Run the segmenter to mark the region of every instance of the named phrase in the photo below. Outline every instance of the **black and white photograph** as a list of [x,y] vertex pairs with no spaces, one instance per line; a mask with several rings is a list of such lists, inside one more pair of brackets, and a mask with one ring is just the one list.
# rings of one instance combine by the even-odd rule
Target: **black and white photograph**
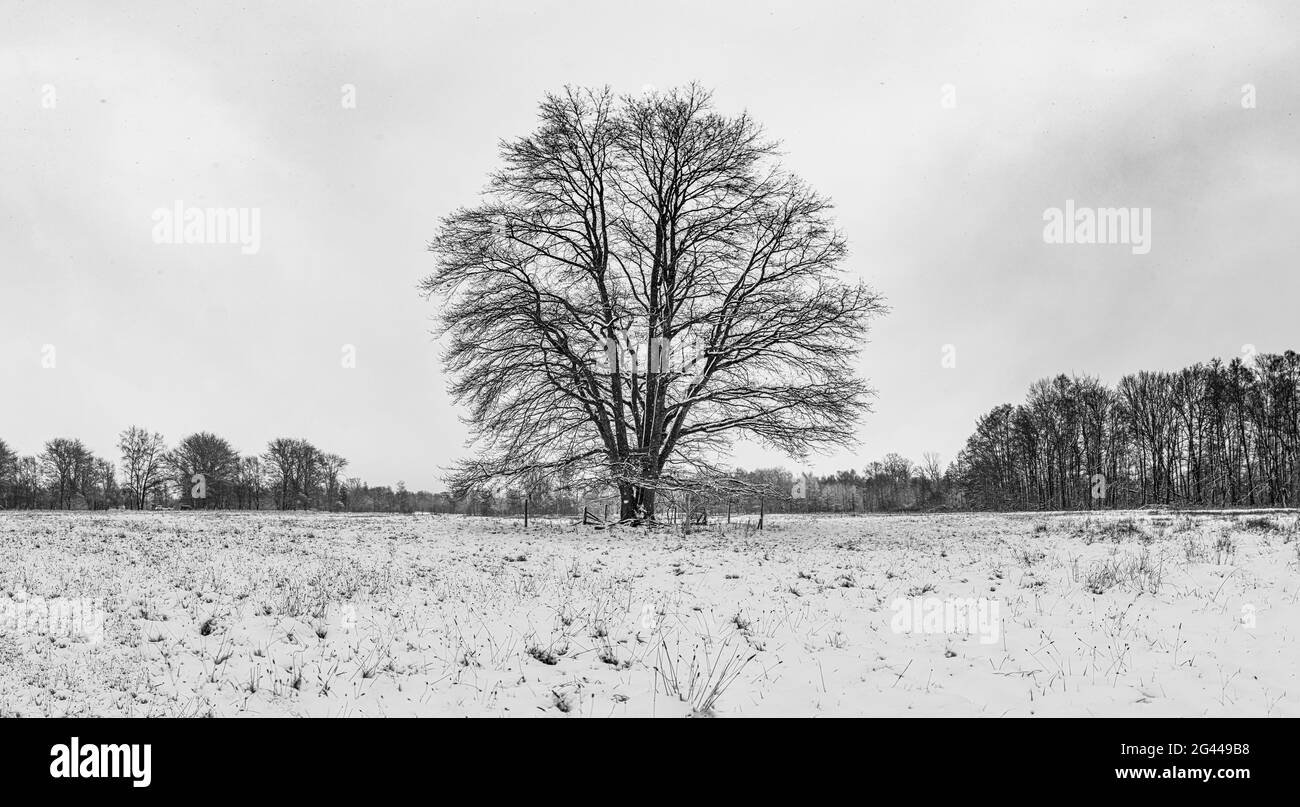
[[32,767],[55,788],[102,779],[145,791],[168,777],[162,746],[113,735],[253,738],[291,724],[330,738],[374,718],[869,718],[944,736],[980,717],[1046,738],[1106,727],[1089,780],[1178,779],[1237,793],[1264,747],[1247,735],[1300,711],[1300,13],[1294,2],[784,2],[211,2],[1,1],[0,13],[0,723],[8,741],[41,730]]

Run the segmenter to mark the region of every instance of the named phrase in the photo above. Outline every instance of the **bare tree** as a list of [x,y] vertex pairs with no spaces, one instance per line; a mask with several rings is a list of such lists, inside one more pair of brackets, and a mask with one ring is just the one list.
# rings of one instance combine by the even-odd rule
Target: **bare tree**
[[[239,465],[239,455],[224,438],[208,432],[200,432],[185,437],[167,456],[167,462],[181,493],[180,499],[195,507],[224,507],[233,488]],[[206,488],[204,498],[196,500],[193,495],[195,476],[202,476],[202,487]]]
[[492,176],[484,204],[448,215],[431,246],[439,265],[421,289],[446,300],[439,333],[449,338],[445,354],[455,400],[467,406],[479,454],[456,469],[454,484],[459,490],[542,472],[564,471],[583,484],[602,482],[618,487],[621,520],[653,519],[660,478],[717,473],[716,462],[734,438],[747,437],[801,458],[811,449],[848,444],[872,393],[852,368],[870,319],[885,310],[880,297],[864,285],[840,279],[847,246],[830,218],[831,204],[778,165],[776,147],[749,116],[726,117],[714,111],[708,93],[695,87],[616,100],[608,90],[571,90],[544,99],[538,131],[502,145],[503,168]]
[[943,475],[943,468],[939,454],[935,452],[924,452],[921,471],[925,478],[929,480],[932,484],[937,484],[942,481]]
[[306,507],[310,505],[311,499],[322,479],[323,461],[324,454],[307,440],[295,440],[293,455],[294,490],[297,495],[296,504]]
[[256,456],[245,456],[239,462],[236,478],[236,487],[241,507],[246,507],[250,509],[260,509],[263,489],[264,473],[261,459]]
[[340,491],[340,475],[349,462],[339,454],[323,454],[321,461],[321,467],[323,473],[327,508],[333,511],[339,503]]
[[40,458],[46,472],[51,478],[51,485],[57,485],[58,493],[57,505],[59,509],[65,509],[69,502],[70,497],[80,491],[79,483],[86,478],[86,471],[93,459],[93,455],[79,439],[56,438],[46,442]]
[[113,463],[105,459],[94,457],[85,469],[85,478],[80,488],[87,500],[91,510],[111,507],[119,498],[116,480],[116,471]]
[[18,457],[8,446],[4,440],[0,439],[0,507],[7,506],[6,502],[12,503],[18,464]]
[[122,469],[126,486],[131,492],[132,505],[137,509],[144,509],[149,493],[164,481],[166,449],[162,433],[148,431],[144,427],[132,426],[120,433],[118,447],[121,453]]
[[274,486],[278,488],[277,503],[280,509],[295,509],[299,506],[307,506],[323,480],[325,454],[305,439],[277,438],[270,442],[263,456],[269,478]]
[[289,491],[294,479],[294,463],[293,458],[295,441],[289,438],[276,438],[268,443],[267,450],[262,457],[271,483],[279,490],[276,496],[277,506],[281,509],[285,509],[289,496]]
[[41,484],[41,463],[37,457],[28,456],[18,459],[15,464],[14,485],[14,500],[27,509],[31,509],[37,507]]

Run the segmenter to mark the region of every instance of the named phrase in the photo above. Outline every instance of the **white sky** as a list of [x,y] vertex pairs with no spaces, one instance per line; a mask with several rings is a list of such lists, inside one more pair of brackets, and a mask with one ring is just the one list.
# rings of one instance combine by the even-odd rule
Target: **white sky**
[[[1248,342],[1264,352],[1299,347],[1298,8],[1291,3],[747,3],[599,2],[553,3],[174,3],[5,3],[0,32],[0,436],[25,455],[53,436],[76,436],[116,461],[116,433],[135,422],[177,439],[195,430],[216,431],[250,454],[275,436],[301,436],[351,459],[350,476],[439,490],[438,469],[463,452],[464,429],[447,399],[428,320],[437,308],[414,289],[434,263],[425,248],[442,214],[474,201],[496,159],[496,141],[530,132],[540,96],[565,84],[607,84],[625,93],[701,80],[727,113],[747,109],[786,145],[787,164],[834,201],[853,252],[850,267],[886,295],[894,311],[876,326],[861,366],[880,394],[856,450],[815,460],[819,472],[858,466],[885,453],[955,455],[981,413],[1002,402],[1019,401],[1031,381],[1060,372],[1093,373],[1112,385],[1122,373],[1237,355]],[[1135,256],[1127,246],[1044,245],[1042,211],[1070,199],[1080,206],[1152,208],[1152,252]],[[151,212],[179,200],[187,205],[261,208],[261,252],[246,256],[234,245],[155,245]],[[785,461],[754,446],[740,446],[735,461],[747,467]],[[340,367],[341,345],[356,345],[357,368]],[[940,367],[942,345],[956,346],[957,368]],[[957,108],[940,106],[943,84],[955,85]],[[356,109],[340,104],[342,84],[356,86]],[[1242,85],[1255,85],[1257,108],[1242,108]],[[42,368],[42,346],[54,345],[56,367]]]

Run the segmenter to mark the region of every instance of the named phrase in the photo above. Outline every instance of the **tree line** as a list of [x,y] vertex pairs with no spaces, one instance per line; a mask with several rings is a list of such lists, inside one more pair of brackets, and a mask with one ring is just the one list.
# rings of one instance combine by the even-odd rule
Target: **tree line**
[[[786,495],[771,497],[764,505],[772,512],[901,512],[945,509],[954,505],[956,493],[952,480],[937,454],[925,453],[920,464],[896,453],[889,453],[879,460],[869,462],[862,470],[850,469],[812,477],[812,484],[805,489],[802,498],[792,497],[791,492],[799,475],[780,467],[735,471],[735,476],[757,487],[765,485]],[[748,511],[757,507],[757,495],[735,497],[734,504]]]
[[[817,477],[801,499],[790,498],[796,475],[781,467],[731,472],[751,490],[767,489],[772,495],[700,495],[696,500],[717,509],[757,510],[762,497],[775,512],[869,512],[965,508],[987,510],[1069,510],[1150,506],[1295,506],[1300,500],[1300,354],[1289,352],[1257,355],[1252,363],[1215,359],[1176,371],[1126,374],[1113,389],[1091,376],[1058,376],[1033,383],[1022,405],[1003,404],[982,416],[955,461],[945,470],[931,453],[919,465],[894,453],[858,469]],[[585,493],[560,474],[537,474],[503,489],[476,488],[453,494],[371,486],[343,475],[348,460],[301,439],[274,438],[260,455],[241,456],[226,440],[208,432],[195,432],[169,448],[160,434],[133,425],[118,437],[119,464],[97,456],[76,438],[50,439],[38,455],[19,457],[0,439],[0,507],[9,509],[196,508],[468,513],[515,516],[529,503],[536,513],[573,513],[600,494]]]
[[372,487],[358,479],[342,477],[349,461],[336,454],[325,452],[305,439],[277,438],[270,441],[262,454],[242,455],[227,440],[209,432],[196,432],[169,447],[161,434],[135,425],[118,435],[118,463],[96,455],[80,439],[59,437],[47,441],[36,456],[19,456],[0,438],[0,507],[7,509],[104,509],[109,508],[252,509],[404,512],[450,510],[453,505],[448,495],[406,490],[405,485]]
[[[478,487],[456,493],[407,490],[401,481],[396,487],[372,486],[354,477],[345,478],[346,458],[323,451],[304,439],[276,438],[258,455],[241,455],[227,440],[209,432],[196,432],[169,447],[161,434],[134,425],[119,434],[117,462],[96,455],[78,438],[53,438],[34,456],[19,456],[0,438],[0,509],[164,509],[319,510],[347,512],[422,512],[504,516],[520,516],[528,506],[535,515],[574,515],[607,499],[616,503],[617,489],[587,489],[562,475],[537,475],[510,487]],[[920,465],[894,453],[864,467],[815,477],[802,499],[791,498],[797,474],[783,467],[732,470],[730,474],[748,493],[735,495],[693,494],[692,503],[714,512],[757,513],[761,507],[770,512],[872,512],[931,509],[950,503],[955,491],[948,473],[942,471],[937,455],[927,454]],[[666,496],[659,509],[681,508],[683,496]]]
[[1033,383],[1023,404],[999,406],[981,417],[951,471],[966,506],[978,509],[1082,509],[1131,507],[1158,504],[1178,506],[1295,506],[1300,498],[1300,355],[1290,350],[1282,354],[1256,354],[1251,365],[1239,357],[1225,363],[1218,358],[1173,372],[1141,372],[1123,377],[1113,389],[1093,378],[1061,375]]
[[[901,512],[949,509],[961,499],[950,470],[943,467],[937,454],[927,453],[920,464],[893,452],[859,470],[853,469],[813,476],[802,497],[793,496],[794,485],[800,474],[779,466],[746,470],[738,467],[725,472],[726,479],[735,483],[735,493],[707,487],[686,486],[661,493],[656,508],[656,519],[667,520],[670,514],[706,508],[710,514],[756,514],[762,509],[769,513]],[[611,520],[619,515],[619,489],[614,486],[584,488],[558,475],[537,476],[503,488],[481,487],[467,490],[455,497],[452,512],[476,515],[515,516],[523,514],[526,500],[533,514],[580,515],[585,507],[595,516],[604,516],[606,503]]]

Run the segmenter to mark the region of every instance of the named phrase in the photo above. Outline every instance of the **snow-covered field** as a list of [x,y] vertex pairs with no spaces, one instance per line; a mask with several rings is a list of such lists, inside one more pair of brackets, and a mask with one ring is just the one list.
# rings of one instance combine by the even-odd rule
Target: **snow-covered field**
[[220,513],[0,514],[0,715],[222,716],[621,715],[1300,716],[1300,557],[1296,516],[1188,516],[1142,512],[1095,515],[770,517],[761,533],[741,523],[684,536],[673,531],[596,530],[563,520],[536,522],[459,517]]

